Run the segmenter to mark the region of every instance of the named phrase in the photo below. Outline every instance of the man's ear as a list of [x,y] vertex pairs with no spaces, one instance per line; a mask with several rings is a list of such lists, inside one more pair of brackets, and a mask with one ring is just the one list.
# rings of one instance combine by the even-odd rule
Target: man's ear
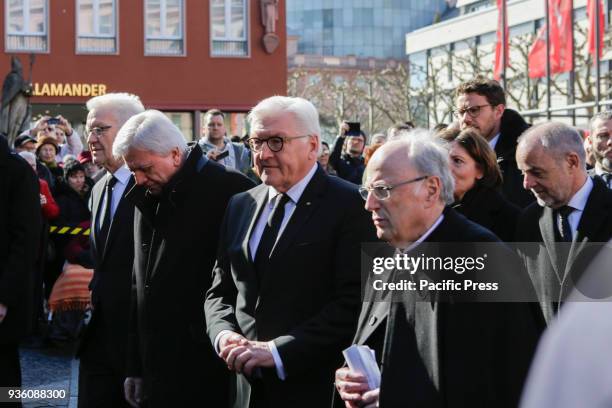
[[501,118],[505,110],[505,105],[501,104],[498,105],[494,107],[494,109],[496,112],[496,116],[499,118]]
[[171,155],[173,163],[175,167],[179,167],[181,165],[182,161],[182,155],[180,149],[177,147],[176,147],[171,150]]
[[425,199],[426,207],[428,208],[438,203],[441,194],[442,184],[440,178],[436,176],[429,176],[424,182],[424,186],[426,194]]
[[580,160],[577,154],[573,152],[571,152],[567,154],[565,159],[571,169],[576,169],[580,167]]
[[320,139],[313,135],[309,137],[308,146],[309,151],[308,156],[309,159],[312,159],[317,160],[319,151],[320,149]]

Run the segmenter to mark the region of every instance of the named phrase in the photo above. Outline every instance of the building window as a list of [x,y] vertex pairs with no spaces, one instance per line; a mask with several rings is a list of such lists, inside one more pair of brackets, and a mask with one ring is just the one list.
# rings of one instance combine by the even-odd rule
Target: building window
[[246,0],[210,0],[211,27],[211,39],[212,37],[211,52],[211,56],[248,56],[248,13]]
[[113,54],[117,52],[117,33],[116,29],[117,11],[116,0],[77,0],[77,53]]
[[184,0],[145,0],[145,29],[146,33],[145,44],[145,55],[180,56],[185,55],[184,36]]
[[48,5],[47,0],[5,0],[5,18],[6,36],[5,47],[7,52],[11,51],[48,52]]

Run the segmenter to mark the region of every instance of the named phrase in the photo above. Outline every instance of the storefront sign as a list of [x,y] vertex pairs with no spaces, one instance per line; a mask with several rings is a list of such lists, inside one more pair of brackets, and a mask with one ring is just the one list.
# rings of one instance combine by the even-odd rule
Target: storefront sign
[[34,89],[33,96],[56,96],[65,97],[69,96],[82,97],[90,97],[102,95],[106,93],[107,86],[104,84],[92,84],[70,83],[34,83]]

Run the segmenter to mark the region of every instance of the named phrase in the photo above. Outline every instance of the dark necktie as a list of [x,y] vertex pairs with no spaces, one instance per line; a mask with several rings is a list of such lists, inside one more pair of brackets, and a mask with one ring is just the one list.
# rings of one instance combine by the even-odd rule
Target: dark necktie
[[571,228],[569,222],[569,216],[575,209],[569,206],[561,206],[557,211],[559,215],[560,222],[558,222],[558,228],[560,237],[562,242],[572,242],[572,233]]
[[255,258],[255,267],[259,281],[260,281],[268,265],[269,259],[277,239],[278,235],[285,213],[285,205],[291,200],[289,196],[285,194],[281,194],[276,197],[275,205],[267,220],[266,225],[257,248]]
[[606,184],[607,187],[611,188],[610,182],[612,178],[612,174],[607,172],[605,172],[601,174],[602,179],[603,179]]
[[117,181],[115,177],[111,175],[107,180],[105,186],[105,194],[103,215],[103,219],[102,224],[100,228],[99,235],[101,245],[100,246],[101,249],[104,250],[108,236],[109,231],[111,223],[112,196],[113,188]]

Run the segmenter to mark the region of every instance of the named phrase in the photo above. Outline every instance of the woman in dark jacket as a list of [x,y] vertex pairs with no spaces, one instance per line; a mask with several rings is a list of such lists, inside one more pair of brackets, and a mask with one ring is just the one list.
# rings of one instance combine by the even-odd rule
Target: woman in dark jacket
[[443,132],[439,135],[450,143],[450,166],[455,182],[454,196],[455,200],[453,207],[472,221],[481,225],[493,232],[502,240],[508,242],[513,241],[516,222],[520,209],[502,196],[499,191],[502,183],[502,176],[496,158],[496,154],[485,139],[472,129],[467,129],[462,131],[452,130]]
[[[90,193],[90,189],[85,180],[85,169],[78,161],[72,161],[64,166],[64,176],[63,181],[57,184],[55,193],[56,201],[60,209],[59,217],[53,223],[59,227],[76,227],[83,222],[90,220],[90,211],[88,205]],[[65,262],[64,251],[66,246],[72,237],[69,235],[52,235],[53,249],[54,256],[47,266],[45,273],[45,292],[47,298],[55,281],[61,272]]]

